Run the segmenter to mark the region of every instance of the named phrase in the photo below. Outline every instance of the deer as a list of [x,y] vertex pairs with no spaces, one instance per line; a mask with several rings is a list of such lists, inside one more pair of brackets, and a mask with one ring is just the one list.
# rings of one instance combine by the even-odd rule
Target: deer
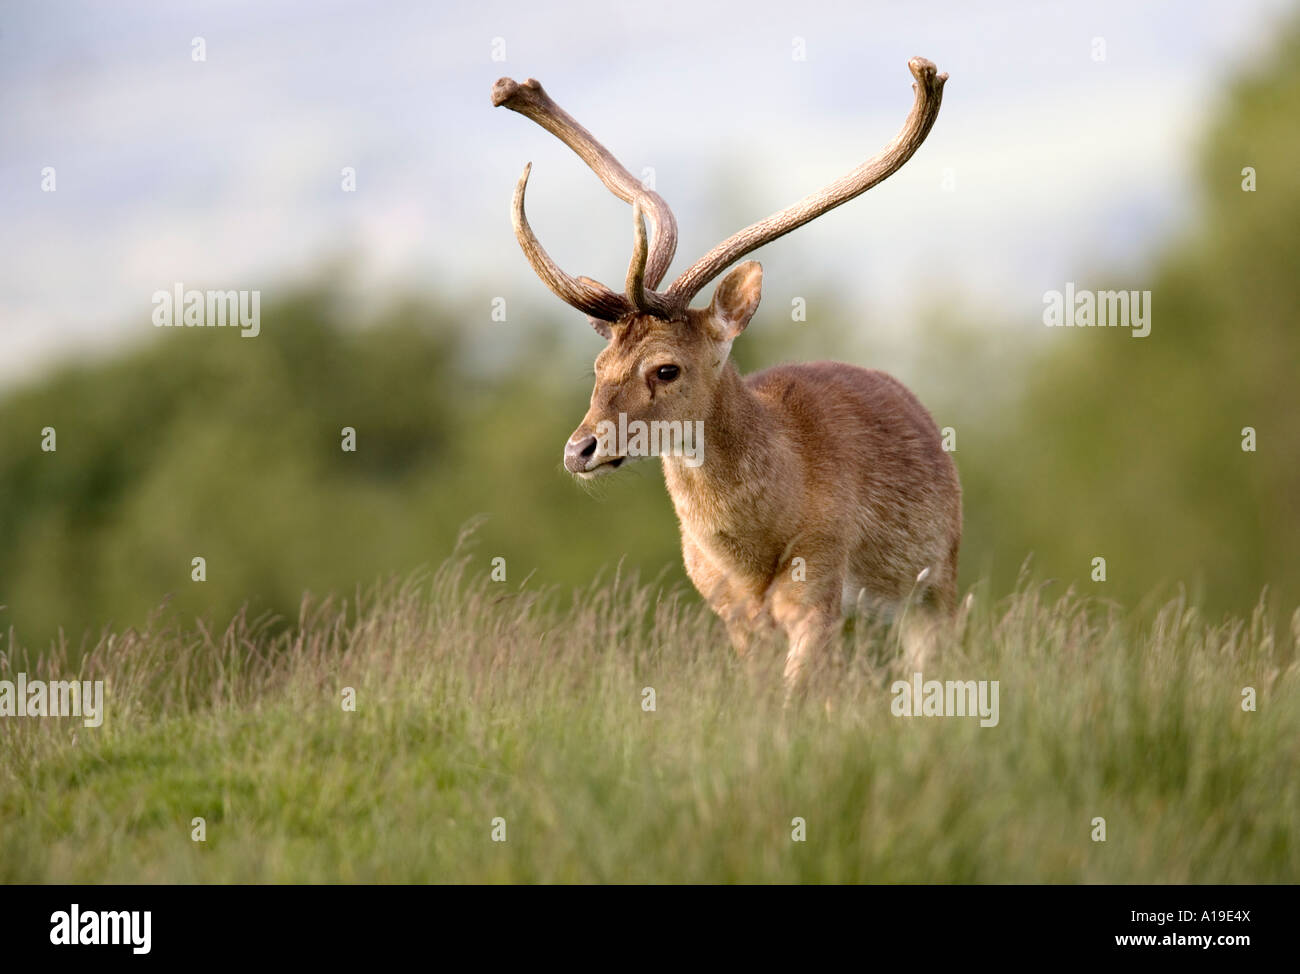
[[[708,434],[692,463],[683,450],[660,450],[664,479],[679,523],[684,570],[723,625],[735,650],[743,659],[758,637],[785,637],[784,685],[791,694],[852,612],[865,608],[898,622],[904,658],[911,667],[923,666],[956,613],[958,557],[962,530],[961,489],[957,470],[931,414],[905,385],[881,371],[835,362],[783,364],[743,377],[728,357],[733,344],[757,312],[763,275],[759,262],[737,260],[867,191],[900,169],[922,144],[936,120],[947,75],[919,56],[909,61],[915,100],[900,132],[882,151],[825,188],[731,235],[658,291],[677,249],[677,221],[662,196],[633,177],[609,151],[549,97],[538,81],[497,80],[491,102],[528,117],[573,150],[615,196],[632,205],[633,245],[623,292],[562,270],[542,248],[524,212],[531,162],[526,165],[513,193],[512,222],[516,238],[535,273],[553,294],[584,315],[607,344],[597,357],[590,408],[563,448],[564,469],[583,481],[607,475],[641,455],[607,433],[619,422],[677,424]],[[697,293],[730,267],[704,308],[690,307]]]

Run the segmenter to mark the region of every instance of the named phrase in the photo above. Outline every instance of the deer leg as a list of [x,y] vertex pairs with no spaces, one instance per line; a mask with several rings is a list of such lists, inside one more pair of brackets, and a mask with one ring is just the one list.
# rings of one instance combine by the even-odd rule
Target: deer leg
[[935,611],[919,607],[909,607],[908,613],[901,622],[900,629],[903,662],[907,674],[925,671],[925,667],[936,660],[941,628],[943,621]]
[[923,593],[922,597],[905,607],[900,629],[904,665],[908,674],[924,671],[925,667],[937,661],[943,644],[955,631],[956,613],[956,590],[954,572],[950,572],[943,581]]
[[808,556],[805,562],[805,577],[788,572],[778,576],[769,593],[770,612],[775,622],[786,634],[789,644],[784,676],[788,696],[799,686],[808,667],[819,660],[825,647],[841,623],[841,602],[847,557],[837,553],[822,552]]
[[761,598],[744,591],[710,561],[701,548],[683,534],[683,557],[686,571],[696,588],[717,615],[723,620],[733,647],[740,658],[745,657],[759,630],[764,627],[764,610]]

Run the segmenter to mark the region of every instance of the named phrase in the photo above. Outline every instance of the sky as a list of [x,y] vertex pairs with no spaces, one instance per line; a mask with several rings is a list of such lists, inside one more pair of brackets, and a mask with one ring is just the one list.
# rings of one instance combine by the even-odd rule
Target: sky
[[[1105,268],[1134,267],[1190,216],[1193,152],[1227,78],[1262,53],[1289,4],[1268,0],[1209,3],[1062,2],[1054,3],[687,2],[423,3],[397,2],[6,2],[0,31],[0,387],[34,379],[51,366],[155,339],[152,295],[175,286],[261,290],[264,309],[280,291],[332,268],[356,299],[379,307],[407,288],[467,310],[465,328],[483,329],[499,297],[517,328],[558,305],[521,256],[509,224],[510,195],[526,161],[534,163],[527,202],[534,231],[564,269],[619,285],[631,250],[631,214],[567,148],[525,118],[489,103],[497,77],[535,78],[636,174],[651,170],[681,229],[673,277],[719,241],[852,169],[894,137],[912,103],[908,57],[926,56],[950,75],[939,117],[926,143],[901,171],[865,195],[763,250],[765,303],[779,307],[820,286],[833,287],[885,341],[905,336],[910,318],[945,300],[1034,323],[1045,291]],[[356,191],[343,190],[343,168],[355,170]]]

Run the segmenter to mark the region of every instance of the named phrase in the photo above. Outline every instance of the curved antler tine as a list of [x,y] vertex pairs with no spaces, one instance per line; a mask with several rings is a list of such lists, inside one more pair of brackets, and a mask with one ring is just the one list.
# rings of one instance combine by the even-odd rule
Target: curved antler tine
[[868,190],[898,170],[922,144],[936,119],[941,104],[943,85],[949,77],[927,59],[914,57],[907,63],[914,78],[914,104],[900,132],[881,152],[838,180],[787,208],[736,233],[713,249],[676,279],[666,293],[671,302],[683,307],[708,283],[739,258],[797,228]]
[[648,261],[646,277],[647,288],[657,288],[663,279],[675,255],[678,232],[675,217],[665,201],[656,192],[645,190],[646,199],[652,208],[654,229],[653,245]]
[[664,199],[637,179],[585,128],[553,101],[539,82],[530,78],[521,84],[505,76],[493,84],[492,101],[494,106],[507,108],[529,118],[559,139],[579,156],[616,197],[633,204],[639,200],[649,212],[653,227],[645,276],[645,287],[652,289],[658,287],[674,257],[678,232],[674,215]]
[[645,292],[645,284],[646,264],[649,250],[643,209],[640,201],[636,200],[633,204],[634,244],[633,254],[627,272],[625,293],[628,300],[642,313],[648,313],[650,309]]
[[630,311],[632,307],[624,297],[589,279],[577,279],[567,274],[555,264],[538,241],[528,222],[525,211],[525,194],[531,166],[528,162],[516,186],[512,208],[512,220],[516,236],[525,255],[538,276],[554,294],[573,307],[598,320],[615,321]]
[[673,317],[680,308],[665,295],[650,289],[646,286],[649,279],[647,265],[648,256],[654,259],[648,248],[644,206],[638,199],[633,206],[634,234],[634,249],[626,280],[626,296],[630,304],[643,314],[650,314],[662,317]]

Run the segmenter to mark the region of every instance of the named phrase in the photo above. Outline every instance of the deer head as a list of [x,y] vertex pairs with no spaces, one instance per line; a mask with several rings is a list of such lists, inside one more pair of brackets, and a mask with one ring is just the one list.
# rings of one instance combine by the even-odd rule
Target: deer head
[[632,254],[622,294],[586,277],[572,277],[557,266],[539,243],[525,216],[524,200],[532,163],[525,167],[513,197],[513,225],[521,247],[538,276],[561,299],[584,314],[609,344],[595,360],[596,380],[588,413],[565,445],[564,466],[577,477],[587,478],[615,470],[628,458],[600,435],[604,424],[702,421],[711,415],[732,343],[755,313],[761,294],[762,268],[753,260],[738,265],[719,283],[706,309],[688,307],[699,291],[740,258],[863,193],[899,169],[924,141],[939,111],[946,74],[939,74],[933,62],[917,57],[909,61],[916,99],[899,135],[877,155],[823,189],[727,238],[678,276],[666,290],[657,290],[673,259],[677,241],[677,223],[664,199],[634,178],[588,131],[551,100],[537,80],[518,83],[503,77],[493,86],[492,101],[534,120],[576,152],[616,196],[633,206]]

